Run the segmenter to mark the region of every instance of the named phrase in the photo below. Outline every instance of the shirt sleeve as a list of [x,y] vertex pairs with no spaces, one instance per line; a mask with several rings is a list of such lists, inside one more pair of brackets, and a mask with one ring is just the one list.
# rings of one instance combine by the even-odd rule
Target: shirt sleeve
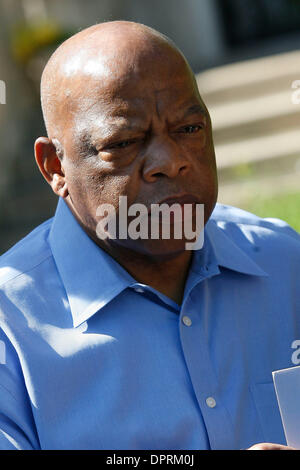
[[20,365],[18,361],[16,352],[2,330],[0,330],[0,450],[34,450],[40,448],[30,401],[26,388]]

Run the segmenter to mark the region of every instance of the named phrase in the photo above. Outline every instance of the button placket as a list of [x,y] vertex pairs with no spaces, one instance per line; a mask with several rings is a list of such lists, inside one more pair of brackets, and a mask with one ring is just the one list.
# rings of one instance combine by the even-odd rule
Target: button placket
[[192,321],[190,317],[186,315],[185,314],[182,318],[182,321],[184,325],[190,327],[192,325]]
[[[193,302],[186,300],[183,308],[187,313],[192,312],[194,316],[183,315],[181,319],[180,337],[184,355],[193,387],[201,412],[206,427],[211,448],[214,449],[225,449],[231,447],[234,434],[232,428],[232,424],[227,410],[221,402],[220,397],[216,397],[213,393],[219,386],[211,361],[210,353],[207,342],[207,333],[204,323],[205,315],[201,315],[201,309],[195,313],[193,310],[195,306]],[[224,432],[218,432],[221,428]]]
[[214,408],[216,405],[216,400],[214,398],[210,396],[211,397],[207,397],[206,399],[206,403],[209,408]]

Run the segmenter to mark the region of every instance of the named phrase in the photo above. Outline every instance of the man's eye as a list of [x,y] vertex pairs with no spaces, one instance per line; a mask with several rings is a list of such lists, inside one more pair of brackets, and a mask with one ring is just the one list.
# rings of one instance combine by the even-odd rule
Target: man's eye
[[109,149],[113,149],[115,148],[117,149],[121,149],[125,148],[134,143],[135,142],[131,140],[127,140],[125,141],[119,142],[111,145],[107,148]]
[[179,132],[181,132],[189,134],[195,133],[202,129],[202,126],[198,125],[188,125],[190,126],[186,126],[182,128],[181,128]]

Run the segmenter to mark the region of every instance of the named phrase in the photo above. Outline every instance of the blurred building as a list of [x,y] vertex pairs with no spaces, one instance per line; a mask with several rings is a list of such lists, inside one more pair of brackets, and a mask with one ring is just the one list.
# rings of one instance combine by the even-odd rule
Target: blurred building
[[173,39],[188,59],[197,77],[200,90],[211,111],[215,128],[214,133],[221,179],[221,190],[224,182],[224,202],[234,202],[229,196],[242,190],[233,186],[232,176],[248,174],[263,167],[268,171],[268,163],[275,155],[278,169],[287,154],[290,160],[285,160],[290,172],[295,173],[294,167],[299,169],[299,141],[296,130],[299,108],[292,107],[290,99],[292,81],[300,78],[300,62],[298,52],[300,41],[300,0],[181,0],[0,0],[0,79],[6,83],[6,104],[0,104],[0,254],[39,223],[52,215],[56,204],[56,198],[40,175],[34,161],[33,152],[33,141],[40,135],[45,135],[39,101],[39,78],[45,62],[57,45],[67,37],[79,30],[98,22],[122,19],[137,21],[153,27]]

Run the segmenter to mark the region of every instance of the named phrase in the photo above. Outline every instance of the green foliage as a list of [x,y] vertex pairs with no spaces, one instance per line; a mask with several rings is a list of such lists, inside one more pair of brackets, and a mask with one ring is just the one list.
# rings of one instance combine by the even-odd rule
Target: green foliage
[[11,39],[11,43],[13,55],[18,62],[26,64],[32,57],[45,48],[53,46],[53,48],[57,46],[71,35],[73,32],[62,29],[60,25],[55,22],[42,20],[39,22],[29,23],[22,22],[15,25],[12,31]]
[[254,173],[254,169],[252,165],[249,163],[241,163],[239,164],[234,166],[233,169],[233,174],[234,178],[237,178],[242,179],[251,177]]
[[242,206],[242,208],[261,217],[273,217],[281,219],[285,221],[298,232],[300,232],[300,192],[295,192],[291,193],[286,193],[267,198],[265,197],[257,197],[254,199],[250,200]]

